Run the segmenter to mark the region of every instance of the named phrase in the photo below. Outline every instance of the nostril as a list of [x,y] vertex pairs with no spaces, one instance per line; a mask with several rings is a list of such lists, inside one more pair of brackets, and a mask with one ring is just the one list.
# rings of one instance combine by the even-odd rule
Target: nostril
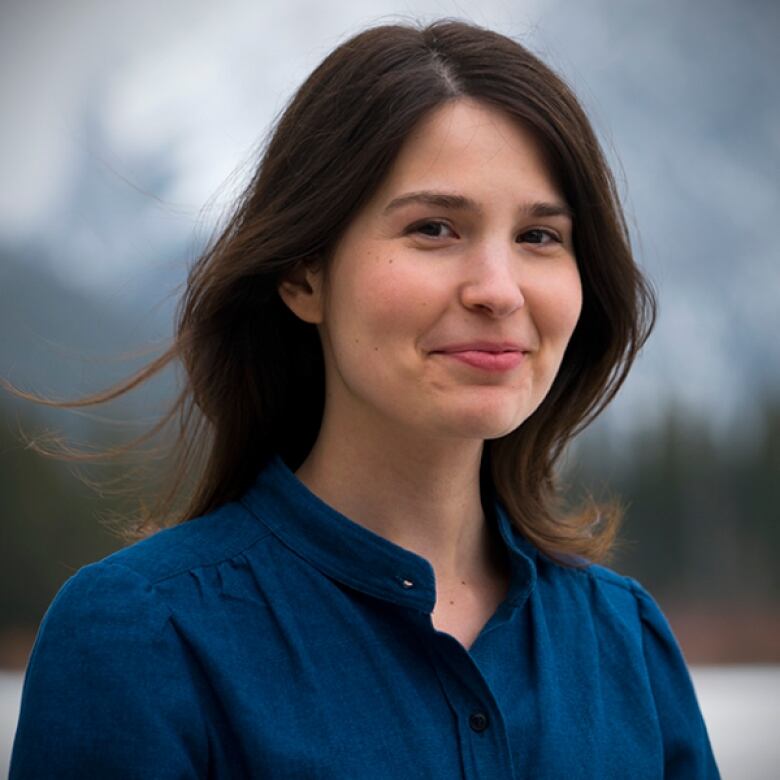
[[507,316],[525,305],[525,298],[518,289],[514,294],[491,295],[479,294],[465,294],[463,300],[465,306],[481,311],[485,311],[495,316]]

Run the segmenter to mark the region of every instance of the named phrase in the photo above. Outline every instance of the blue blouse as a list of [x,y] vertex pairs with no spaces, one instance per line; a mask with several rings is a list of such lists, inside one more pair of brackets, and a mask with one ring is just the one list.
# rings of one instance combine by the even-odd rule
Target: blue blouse
[[511,589],[468,651],[452,635],[435,629],[430,618],[436,598],[433,568],[426,559],[372,532],[320,501],[277,456],[264,468],[243,498],[204,516],[159,533],[81,569],[62,587],[43,619],[28,666],[10,770],[10,778],[300,778],[324,780],[586,778],[699,779],[720,777],[684,658],[658,605],[637,582],[594,564],[580,570],[566,568],[540,553],[512,524],[494,494],[483,500],[489,521],[497,524],[511,557]]

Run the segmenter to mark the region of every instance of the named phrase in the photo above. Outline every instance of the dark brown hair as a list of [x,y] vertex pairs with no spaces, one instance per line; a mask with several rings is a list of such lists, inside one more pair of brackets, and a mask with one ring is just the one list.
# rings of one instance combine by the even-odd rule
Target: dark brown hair
[[336,48],[305,81],[278,120],[254,174],[230,218],[192,268],[177,314],[175,339],[168,350],[135,375],[104,392],[70,402],[50,401],[16,391],[29,399],[65,408],[100,403],[121,396],[176,360],[185,368],[184,386],[168,413],[153,429],[121,449],[81,458],[105,457],[141,444],[174,420],[179,420],[173,472],[157,506],[143,511],[128,538],[198,516],[242,495],[271,454],[277,451],[293,470],[303,461],[316,440],[324,405],[324,365],[317,329],[295,317],[276,293],[279,281],[308,262],[325,264],[351,219],[382,182],[409,133],[430,111],[453,99],[467,96],[499,109],[531,131],[542,146],[551,172],[574,215],[574,243],[583,289],[583,310],[551,389],[537,410],[514,432],[484,445],[495,488],[518,528],[544,552],[576,564],[576,557],[602,561],[613,543],[620,516],[616,506],[602,512],[593,503],[569,516],[561,510],[556,487],[556,466],[567,443],[606,407],[624,380],[655,319],[655,297],[633,260],[628,234],[614,182],[587,117],[567,85],[524,46],[501,34],[459,21],[441,20],[429,25],[382,25],[359,33]]

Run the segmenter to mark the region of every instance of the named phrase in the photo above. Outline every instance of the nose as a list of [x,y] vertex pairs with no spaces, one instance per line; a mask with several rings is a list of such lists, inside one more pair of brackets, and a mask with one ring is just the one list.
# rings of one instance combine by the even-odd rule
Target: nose
[[496,318],[507,317],[525,304],[525,299],[521,288],[520,269],[519,264],[522,262],[511,248],[499,246],[494,243],[470,254],[466,261],[467,277],[461,286],[460,294],[463,305],[468,309],[487,313]]

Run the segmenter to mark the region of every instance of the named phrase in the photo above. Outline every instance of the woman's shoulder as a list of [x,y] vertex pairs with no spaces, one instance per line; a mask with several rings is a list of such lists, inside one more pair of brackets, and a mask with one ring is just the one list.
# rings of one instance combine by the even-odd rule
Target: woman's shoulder
[[670,626],[660,606],[647,587],[633,577],[619,572],[605,565],[594,563],[580,559],[568,562],[575,565],[565,565],[541,554],[537,560],[538,583],[544,597],[565,599],[571,604],[577,604],[589,611],[597,621],[618,621],[638,631],[650,631],[670,642],[675,642]]
[[[667,772],[673,771],[675,777],[719,778],[719,774],[687,662],[680,644],[666,616],[650,591],[636,579],[619,573],[603,565],[589,564],[576,569],[557,568],[556,575],[564,579],[581,594],[589,619],[586,623],[595,635],[594,654],[601,654],[624,686],[633,669],[636,674],[636,696],[643,687],[649,692],[653,707],[653,717],[661,736]],[[583,618],[581,613],[573,615],[572,625]],[[581,644],[582,634],[572,630]]]
[[677,777],[715,778],[719,777],[694,687],[682,649],[663,611],[650,591],[636,579],[602,565],[580,561],[565,565],[540,554],[537,558],[537,577],[534,609],[547,642],[540,645],[544,651],[559,659],[559,668],[577,668],[579,676],[590,676],[604,684],[611,679],[615,690],[631,690],[636,707],[647,706],[639,715],[648,717],[649,728],[657,728],[662,741],[665,767]]
[[271,532],[257,518],[247,512],[240,503],[230,503],[214,511],[157,532],[101,559],[83,566],[70,576],[59,589],[44,615],[39,633],[45,628],[50,635],[55,625],[66,627],[87,621],[97,632],[98,626],[109,627],[120,613],[135,620],[161,624],[168,619],[168,602],[177,601],[188,574],[229,561],[238,556],[268,536]]
[[94,576],[98,572],[109,568],[127,570],[154,584],[170,579],[197,568],[219,564],[240,554],[270,534],[269,529],[245,509],[241,502],[231,502],[211,512],[158,531],[83,568],[75,576]]
[[[229,561],[268,536],[270,531],[238,503],[226,505],[212,512],[158,532],[99,560],[81,567],[60,587],[42,619],[32,657],[42,655],[48,646],[64,648],[73,647],[82,652],[84,643],[122,639],[161,636],[170,620],[171,610],[194,601],[191,573]],[[75,631],[80,626],[88,627],[83,631]]]
[[558,559],[541,552],[537,548],[535,558],[538,577],[542,582],[546,582],[555,587],[583,589],[608,593],[635,595],[648,592],[637,580],[605,565],[594,563],[585,558],[573,555],[560,555]]
[[50,776],[41,754],[58,759],[58,776],[84,777],[83,767],[101,767],[89,776],[173,776],[172,767],[181,775],[181,766],[207,767],[207,704],[177,617],[197,607],[197,581],[185,573],[229,559],[268,534],[260,522],[244,516],[239,507],[227,505],[222,509],[157,533],[107,557],[82,567],[61,586],[42,619],[28,663],[12,760],[12,777]]
[[575,636],[578,647],[582,642],[583,632],[589,633],[595,647],[620,647],[622,663],[628,663],[632,657],[645,668],[650,679],[662,687],[685,689],[692,695],[691,683],[682,650],[667,617],[650,591],[636,579],[599,564],[583,562],[577,566],[566,566],[540,555],[537,564],[537,596],[539,610],[548,624],[552,623],[562,642]]

